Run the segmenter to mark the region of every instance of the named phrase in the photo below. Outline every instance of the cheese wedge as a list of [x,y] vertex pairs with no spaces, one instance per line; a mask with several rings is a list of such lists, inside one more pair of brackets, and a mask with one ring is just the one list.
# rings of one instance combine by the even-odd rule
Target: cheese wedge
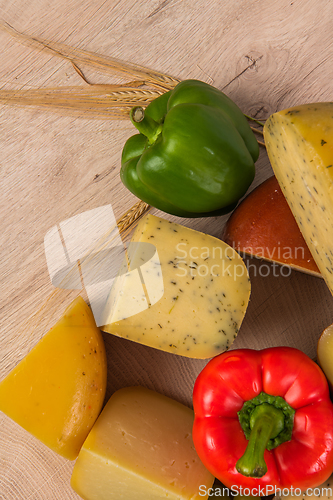
[[331,292],[333,293],[333,103],[319,103],[299,106],[273,114],[266,122],[264,128],[264,135],[267,151],[272,167],[284,194],[313,257]]
[[129,387],[119,390],[110,398],[84,444],[80,452],[74,467],[71,482],[73,488],[84,500],[126,500],[130,499],[141,500],[193,500],[206,498],[215,478],[204,466],[196,453],[192,439],[192,429],[194,417],[194,411],[165,396],[142,387]]
[[0,409],[21,426],[53,450],[68,459],[74,460],[101,410],[105,395],[107,370],[105,349],[101,332],[96,326],[91,310],[81,297],[77,297],[66,310],[63,316],[57,323],[10,373],[0,384]]
[[[248,305],[250,293],[250,282],[246,266],[237,252],[221,240],[158,217],[149,214],[139,224],[131,241],[142,243],[143,252],[139,244],[132,258],[132,265],[138,273],[141,264],[146,262],[147,243],[153,244],[157,251],[149,266],[141,268],[141,281],[137,279],[125,279],[121,277],[122,290],[118,290],[116,303],[112,293],[113,300],[106,308],[104,331],[159,349],[191,358],[210,358],[228,349],[237,335]],[[137,303],[141,302],[145,292],[147,296],[147,305],[141,312],[132,315],[131,304],[135,303],[134,297],[138,297]],[[138,311],[133,305],[133,312]],[[156,301],[156,296],[161,298]]]

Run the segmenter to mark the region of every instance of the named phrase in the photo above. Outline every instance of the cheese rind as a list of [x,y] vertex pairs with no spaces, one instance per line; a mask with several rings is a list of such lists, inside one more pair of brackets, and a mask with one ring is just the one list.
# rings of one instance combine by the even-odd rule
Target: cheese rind
[[63,316],[58,322],[37,344],[27,355],[7,376],[0,384],[0,410],[2,411],[54,451],[72,461],[76,458],[82,445],[101,410],[106,390],[106,355],[103,339],[100,331],[96,326],[91,310],[81,297],[77,297],[66,310]]
[[317,103],[304,105],[281,111],[272,115],[266,122],[264,128],[264,134],[267,151],[272,167],[293,214],[317,265],[332,293],[333,293],[333,103]]
[[136,500],[160,500],[164,498],[171,500],[192,500],[208,497],[199,493],[202,490],[207,491],[212,486],[214,479],[201,462],[195,450],[192,439],[193,411],[181,404],[167,397],[142,387],[129,387],[117,391],[109,400],[85,442],[74,467],[71,482],[73,489],[85,500],[119,500],[132,498]]
[[[108,313],[108,320],[102,330],[158,349],[193,358],[210,358],[224,351],[230,347],[238,332],[246,311],[250,294],[250,282],[246,266],[237,252],[221,240],[155,216],[149,215],[139,223],[131,242],[150,243],[155,244],[160,264],[157,268],[154,263],[149,267],[142,269],[143,283],[147,284],[148,291],[154,289],[159,290],[163,287],[164,292],[161,299],[138,314],[132,316],[128,315],[121,320],[113,321],[114,313],[112,309]],[[128,293],[119,294],[117,309],[125,312],[129,294],[136,291],[127,289]],[[137,293],[139,298],[141,292],[138,288]],[[139,257],[133,261],[140,261]]]

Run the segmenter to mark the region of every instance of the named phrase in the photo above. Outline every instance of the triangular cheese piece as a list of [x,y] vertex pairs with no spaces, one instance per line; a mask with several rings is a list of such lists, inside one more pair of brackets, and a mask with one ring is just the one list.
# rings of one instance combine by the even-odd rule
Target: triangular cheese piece
[[317,103],[302,105],[281,111],[270,116],[264,127],[264,135],[267,152],[275,174],[312,255],[328,286],[333,294],[333,103]]
[[81,447],[101,410],[106,390],[106,356],[104,342],[100,331],[96,326],[91,310],[80,296],[71,303],[57,323],[0,383],[0,410],[49,447],[64,457],[72,460],[76,458]]

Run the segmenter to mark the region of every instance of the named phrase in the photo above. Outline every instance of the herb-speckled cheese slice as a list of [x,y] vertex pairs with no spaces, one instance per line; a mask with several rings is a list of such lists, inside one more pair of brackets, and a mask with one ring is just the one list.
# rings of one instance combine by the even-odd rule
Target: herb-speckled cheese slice
[[[131,242],[152,243],[156,248],[160,265],[155,269],[153,265],[142,272],[142,278],[147,287],[149,297],[154,285],[158,295],[161,288],[162,275],[164,292],[162,298],[138,314],[130,315],[128,304],[130,295],[136,292],[125,287],[122,294],[118,293],[118,300],[109,312],[108,320],[102,330],[162,350],[193,358],[210,358],[228,349],[236,337],[246,311],[250,294],[250,282],[246,266],[236,251],[221,240],[152,215],[148,215],[139,223]],[[119,311],[124,311],[124,319],[119,320]],[[137,294],[142,297],[142,288],[138,287]]]
[[265,142],[269,158],[276,176],[298,225],[321,272],[328,286],[333,294],[333,103],[317,103],[304,105],[292,108],[273,114],[266,122],[264,128]]

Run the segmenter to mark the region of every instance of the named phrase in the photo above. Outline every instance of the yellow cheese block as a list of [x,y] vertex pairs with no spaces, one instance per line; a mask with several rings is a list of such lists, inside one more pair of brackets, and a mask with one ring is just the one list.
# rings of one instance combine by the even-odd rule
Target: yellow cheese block
[[317,103],[298,106],[273,114],[266,122],[264,128],[265,142],[269,158],[278,181],[316,263],[333,294],[333,103]]
[[80,296],[67,308],[63,316],[57,323],[38,343],[28,354],[8,375],[0,384],[0,409],[21,426],[53,450],[68,459],[74,460],[101,410],[105,395],[106,385],[106,355],[103,339],[100,331],[96,326],[91,310]]
[[[210,358],[224,351],[230,347],[238,332],[247,308],[250,294],[250,282],[246,266],[237,252],[221,240],[158,217],[149,214],[139,224],[131,241],[146,245],[137,245],[130,265],[138,270],[140,262],[147,262],[148,258],[144,253],[149,251],[149,243],[156,247],[158,256],[151,259],[151,265],[142,268],[141,281],[134,275],[121,278],[116,294],[110,294],[113,298],[106,307],[106,313],[104,331],[159,349],[191,358]],[[133,305],[133,315],[131,315],[131,304],[138,304],[143,301],[147,294],[147,306],[139,313]],[[155,290],[155,295],[163,298],[150,300],[150,290]]]
[[142,387],[129,387],[117,391],[109,400],[91,431],[80,452],[74,467],[71,482],[73,488],[84,500],[163,500],[191,500],[208,498],[206,492],[211,488],[214,478],[203,465],[197,455],[192,441],[193,411],[181,404],[165,396]]

